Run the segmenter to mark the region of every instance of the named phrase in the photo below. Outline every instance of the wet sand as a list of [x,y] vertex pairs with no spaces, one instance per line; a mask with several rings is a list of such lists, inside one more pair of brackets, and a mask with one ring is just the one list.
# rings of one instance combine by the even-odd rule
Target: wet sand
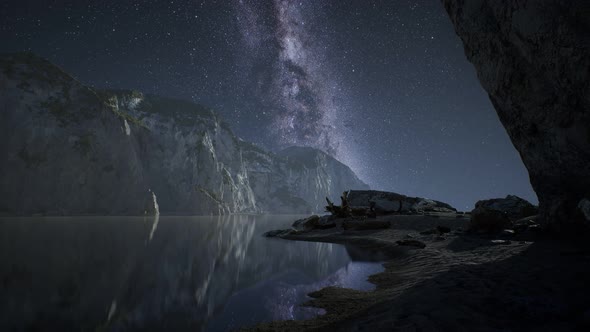
[[[590,284],[590,249],[583,241],[556,239],[549,234],[535,234],[483,236],[463,233],[470,218],[466,215],[440,214],[428,216],[417,215],[378,217],[391,223],[389,229],[356,231],[342,229],[340,223],[336,228],[279,236],[286,240],[313,241],[340,243],[383,254],[385,271],[369,277],[369,281],[377,285],[374,291],[366,292],[330,287],[309,294],[311,300],[304,305],[326,309],[326,314],[307,321],[280,321],[262,324],[251,329],[257,331],[283,330],[406,331],[557,331],[589,330],[590,326]],[[420,231],[431,229],[437,226],[451,227],[451,233],[421,235]],[[424,249],[410,246],[400,246],[396,242],[405,239],[418,240],[427,245]],[[505,238],[501,245],[492,241]]]

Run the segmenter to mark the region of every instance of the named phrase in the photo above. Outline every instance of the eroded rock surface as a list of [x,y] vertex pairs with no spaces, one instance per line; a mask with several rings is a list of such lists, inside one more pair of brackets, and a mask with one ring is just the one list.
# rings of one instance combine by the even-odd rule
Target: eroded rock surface
[[590,48],[590,6],[585,0],[560,1],[556,0],[521,1],[471,0],[442,0],[458,35],[463,41],[467,57],[474,65],[481,84],[488,93],[500,119],[529,172],[531,182],[540,202],[540,214],[544,222],[560,226],[580,220],[575,208],[581,199],[588,194],[590,183]]
[[471,213],[470,230],[482,233],[499,232],[507,228],[512,227],[517,223],[519,226],[528,225],[527,220],[522,219],[527,217],[536,219],[538,208],[529,202],[515,195],[509,195],[504,198],[499,198],[476,201],[475,208]]
[[589,200],[585,198],[579,202],[578,207],[580,211],[583,215],[586,221],[586,222],[590,223],[590,200]]

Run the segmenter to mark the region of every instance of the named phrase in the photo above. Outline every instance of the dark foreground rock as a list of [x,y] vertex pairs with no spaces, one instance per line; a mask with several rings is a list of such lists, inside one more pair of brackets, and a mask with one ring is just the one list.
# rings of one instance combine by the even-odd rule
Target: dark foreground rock
[[[376,290],[366,292],[336,287],[327,287],[309,294],[311,300],[304,305],[323,308],[327,313],[310,320],[294,321],[278,321],[260,324],[251,329],[255,331],[505,331],[588,331],[590,327],[590,306],[587,302],[590,250],[586,241],[559,241],[546,236],[535,238],[523,238],[516,234],[482,235],[457,231],[470,221],[466,218],[457,218],[452,214],[441,214],[438,219],[425,215],[400,215],[377,216],[376,221],[389,221],[391,228],[367,231],[348,231],[337,228],[288,235],[284,237],[292,240],[333,242],[353,246],[359,250],[383,253],[385,271],[369,277],[369,281],[376,284]],[[442,231],[451,230],[441,239],[436,228]],[[533,224],[532,218],[527,218],[529,224]]]
[[578,207],[581,213],[584,217],[587,224],[590,224],[590,200],[586,199],[582,199],[578,205]]
[[363,220],[356,220],[346,220],[342,222],[343,229],[348,230],[368,230],[385,229],[391,226],[389,222],[387,221],[361,219]]
[[512,226],[510,219],[502,212],[497,210],[487,209],[482,207],[478,207],[472,211],[470,224],[469,225],[469,230],[480,233],[489,233],[502,231],[504,229]]
[[425,230],[420,232],[421,235],[442,235],[451,232],[451,228],[444,226],[440,226],[440,225],[434,228]]
[[[521,229],[523,224],[522,222],[516,227],[514,221],[523,221],[523,218],[529,217],[533,217],[538,211],[537,207],[533,205],[529,202],[517,196],[509,195],[504,198],[489,199],[476,202],[475,209],[471,213],[471,219],[469,227],[470,231],[481,233],[490,233],[499,232],[507,228],[515,227]],[[523,222],[528,226],[528,225],[528,219]]]
[[343,230],[374,230],[385,229],[390,227],[389,221],[383,220],[375,220],[362,217],[337,218],[330,215],[319,216],[313,215],[309,217],[297,220],[292,224],[292,228],[289,230],[283,230],[269,231],[263,235],[267,237],[279,237],[296,234],[300,234],[316,230],[324,230],[333,228],[337,228]]
[[294,229],[307,230],[309,230],[315,228],[318,224],[320,217],[316,215],[313,215],[307,218],[296,220],[292,225]]
[[400,240],[396,241],[397,244],[401,246],[407,246],[414,247],[418,248],[423,249],[426,247],[426,244],[423,242],[417,240],[407,239],[402,239],[404,240]]
[[546,0],[528,1],[506,0],[442,0],[457,33],[463,42],[468,60],[473,63],[482,86],[487,91],[500,119],[529,172],[531,183],[539,199],[540,216],[544,222],[562,228],[581,221],[582,216],[577,207],[583,198],[589,199],[590,177],[590,88],[590,8],[587,0]]
[[335,218],[331,216],[327,215],[321,217],[317,215],[312,215],[312,216],[305,218],[297,220],[292,224],[293,229],[299,231],[309,231],[315,229],[326,229],[331,228],[336,226]]

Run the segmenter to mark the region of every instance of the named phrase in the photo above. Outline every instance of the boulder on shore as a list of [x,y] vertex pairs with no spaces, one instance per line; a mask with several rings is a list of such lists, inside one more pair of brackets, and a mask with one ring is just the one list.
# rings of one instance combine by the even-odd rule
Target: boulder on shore
[[513,221],[538,214],[538,207],[519,197],[514,195],[508,195],[504,198],[499,198],[477,201],[474,208],[483,208],[485,209],[499,211],[503,213],[512,221]]
[[518,221],[524,218],[533,216],[538,213],[538,208],[529,202],[515,195],[509,195],[504,198],[498,198],[478,201],[475,205],[475,209],[471,212],[470,230],[476,232],[482,233],[499,232],[505,229],[513,226],[513,222]]
[[396,193],[390,192],[371,190],[351,190],[348,194],[347,198],[349,206],[353,209],[364,209],[369,210],[372,208],[377,213],[382,215],[386,214],[401,213],[414,213],[437,212],[444,212],[455,213],[457,210],[448,204],[442,202],[424,198],[416,197],[411,197]]

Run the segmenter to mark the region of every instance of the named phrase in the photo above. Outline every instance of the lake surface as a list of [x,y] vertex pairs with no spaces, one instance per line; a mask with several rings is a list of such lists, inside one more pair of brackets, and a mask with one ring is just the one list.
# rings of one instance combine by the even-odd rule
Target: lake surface
[[366,278],[383,270],[381,264],[361,257],[356,249],[334,244],[289,241],[262,237],[263,233],[271,229],[286,228],[299,216],[254,216],[241,215],[205,217],[97,217],[0,218],[0,331],[47,330],[134,331],[138,330],[223,331],[272,320],[305,319],[322,313],[321,309],[303,307],[299,305],[307,300],[307,293],[329,286],[339,286],[364,290],[374,289]]

